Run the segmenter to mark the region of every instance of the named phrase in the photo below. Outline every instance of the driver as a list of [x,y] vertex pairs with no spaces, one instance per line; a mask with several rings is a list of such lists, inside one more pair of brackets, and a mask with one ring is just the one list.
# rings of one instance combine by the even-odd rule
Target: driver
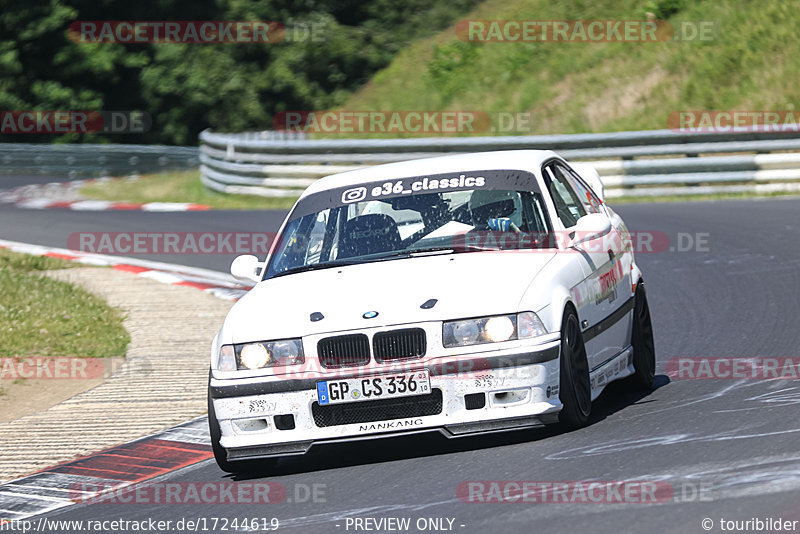
[[467,205],[472,218],[472,223],[476,230],[509,231],[520,233],[520,229],[512,219],[512,215],[517,214],[517,206],[518,194],[512,191],[494,190],[476,190],[472,194]]

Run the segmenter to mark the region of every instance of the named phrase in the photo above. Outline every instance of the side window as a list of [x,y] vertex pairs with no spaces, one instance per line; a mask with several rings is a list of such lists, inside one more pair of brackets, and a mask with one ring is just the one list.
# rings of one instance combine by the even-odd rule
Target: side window
[[566,228],[569,228],[576,225],[578,219],[587,214],[587,212],[570,182],[570,178],[566,171],[559,166],[555,165],[550,165],[545,168],[546,175],[549,179],[549,191],[552,197],[559,217]]
[[580,199],[584,207],[588,213],[602,213],[601,204],[600,200],[595,194],[582,180],[575,172],[570,169],[565,169],[565,174],[568,174],[569,180],[573,187],[577,192]]

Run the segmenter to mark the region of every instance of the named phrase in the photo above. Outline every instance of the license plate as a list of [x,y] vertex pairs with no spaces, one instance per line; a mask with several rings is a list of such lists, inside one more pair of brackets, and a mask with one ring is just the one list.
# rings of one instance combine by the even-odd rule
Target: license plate
[[322,405],[373,400],[409,396],[429,394],[431,390],[430,386],[429,371],[426,369],[407,373],[374,376],[359,378],[332,380],[317,383],[318,403]]

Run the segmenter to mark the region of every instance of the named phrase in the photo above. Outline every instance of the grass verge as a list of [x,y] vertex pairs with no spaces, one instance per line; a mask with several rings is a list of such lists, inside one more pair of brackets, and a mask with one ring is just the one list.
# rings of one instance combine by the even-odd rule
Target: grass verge
[[199,170],[192,171],[180,171],[144,176],[136,180],[114,180],[104,183],[92,183],[81,188],[80,194],[92,199],[136,203],[161,202],[183,202],[207,205],[217,209],[245,210],[290,209],[297,198],[268,198],[246,195],[226,195],[209,190],[201,183]]
[[0,249],[0,357],[45,356],[74,357],[105,357],[124,356],[130,338],[122,323],[123,317],[119,311],[111,307],[100,298],[76,286],[44,276],[41,271],[74,267],[72,263],[48,257],[20,254]]
[[[456,36],[455,25],[432,37],[419,39],[400,52],[388,67],[374,75],[369,82],[340,106],[348,110],[482,110],[492,112],[530,112],[530,122],[520,129],[496,130],[494,134],[532,133],[537,134],[599,132],[666,128],[670,112],[682,110],[795,110],[800,94],[796,73],[800,70],[800,40],[790,36],[800,22],[800,0],[598,0],[485,0],[463,18],[470,20],[645,20],[649,16],[667,20],[675,28],[694,27],[701,22],[710,22],[714,28],[709,40],[674,40],[662,42],[467,42]],[[389,133],[375,137],[393,137]]]

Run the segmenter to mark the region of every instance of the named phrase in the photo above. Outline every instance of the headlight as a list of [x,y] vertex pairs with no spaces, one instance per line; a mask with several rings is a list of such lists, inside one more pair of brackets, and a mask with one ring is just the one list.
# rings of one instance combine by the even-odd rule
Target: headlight
[[245,345],[241,349],[239,355],[239,362],[241,366],[247,369],[257,369],[265,367],[269,363],[271,355],[263,344],[254,343]]
[[447,322],[443,323],[443,345],[447,348],[537,337],[547,333],[546,329],[537,315],[532,312],[523,312],[518,314],[501,315]]
[[251,370],[269,367],[278,367],[296,365],[304,363],[304,353],[301,339],[290,339],[285,340],[258,342],[223,346],[220,351],[218,370]]
[[500,316],[498,317],[493,317],[487,320],[484,326],[484,332],[487,340],[493,342],[499,342],[508,340],[515,336],[516,330],[516,326],[512,316]]
[[537,337],[549,333],[543,323],[536,313],[532,312],[522,312],[517,315],[518,337],[521,339]]
[[516,315],[503,315],[447,322],[443,323],[443,343],[446,348],[504,341],[516,338]]
[[[450,332],[454,345],[469,345],[477,343],[481,332],[478,324],[474,321],[464,321],[460,322],[448,323],[451,327]],[[445,330],[447,333],[447,328]]]

